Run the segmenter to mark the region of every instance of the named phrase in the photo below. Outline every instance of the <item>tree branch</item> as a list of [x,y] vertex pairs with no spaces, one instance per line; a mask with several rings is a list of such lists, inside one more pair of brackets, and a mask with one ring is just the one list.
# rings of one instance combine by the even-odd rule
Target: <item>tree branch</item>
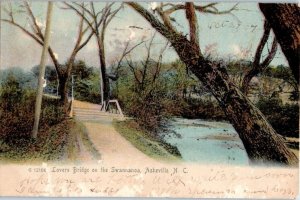
[[135,10],[140,14],[160,33],[168,39],[173,43],[175,38],[184,37],[172,29],[169,29],[157,19],[154,15],[147,11],[147,10],[137,3],[133,2],[126,2],[126,4],[133,8]]
[[130,61],[126,58],[125,58],[127,63],[129,67],[133,73],[135,80],[139,83],[137,84],[141,84],[141,82],[137,76],[135,69],[132,64],[132,61]]
[[194,3],[190,2],[187,2],[185,6],[186,8],[186,17],[189,23],[190,35],[190,40],[194,45],[195,50],[199,50],[200,49],[199,38],[199,34],[197,18],[195,11]]
[[[92,30],[96,35],[96,30],[94,28],[92,24],[93,23],[95,22],[95,19],[93,19],[93,22],[90,22],[88,18],[86,18],[86,16],[75,7],[69,3],[65,2],[63,3],[67,6],[69,7],[67,8],[62,8],[65,9],[71,9],[75,11],[78,15],[82,17]],[[81,8],[83,9],[82,6]],[[86,12],[86,7],[85,10]],[[77,3],[76,5],[78,5]]]
[[122,3],[119,8],[118,8],[108,15],[107,18],[106,23],[104,23],[105,29],[111,21],[115,16],[123,7],[123,3]]
[[[91,16],[89,17],[93,17],[94,15],[90,10],[85,7],[85,4],[82,5],[82,4],[75,2],[72,3],[75,5],[76,5],[81,8],[87,13]],[[66,3],[65,1],[64,3]]]
[[265,21],[264,26],[264,32],[259,44],[257,48],[256,53],[254,59],[254,65],[258,66],[260,62],[262,52],[269,37],[271,28],[267,21]]
[[43,41],[42,41],[36,36],[26,29],[17,23],[13,21],[6,19],[1,19],[1,21],[6,22],[17,27],[23,31],[25,33],[32,38],[41,45],[43,45]]
[[261,64],[262,68],[265,69],[270,63],[274,58],[277,51],[278,45],[276,38],[274,38],[272,44],[271,50],[266,58]]
[[32,11],[28,2],[26,1],[24,2],[25,6],[25,7],[27,10],[28,15],[31,17],[33,25],[34,25],[35,31],[37,31],[37,35],[43,40],[44,40],[44,37],[42,32],[40,28],[37,23],[37,20]]
[[269,37],[271,28],[268,22],[266,21],[265,20],[264,28],[264,32],[256,51],[252,67],[245,75],[242,82],[241,90],[246,94],[248,94],[249,90],[249,85],[253,77],[264,71],[273,59],[276,53],[277,49],[277,42],[275,37],[274,40],[273,39],[271,50],[266,58],[262,63],[260,62],[262,55],[263,50],[266,45],[267,41]]
[[[122,60],[132,51],[137,47],[143,43],[146,42],[142,40],[141,42],[135,45],[131,48],[128,50],[127,50],[129,46],[130,40],[126,43],[126,45],[120,58],[117,65],[116,69],[116,73],[118,73],[119,68],[120,70]],[[118,77],[118,75],[115,76]]]
[[[44,45],[44,42],[37,37],[37,36],[33,34],[29,31],[23,27],[19,24],[14,21],[13,21],[6,19],[1,19],[1,21],[5,22],[17,27],[18,28],[26,34],[33,39],[39,44],[42,46]],[[51,47],[49,45],[48,51],[51,58],[53,62],[56,69],[58,75],[60,76],[61,74],[61,70],[59,68],[59,64],[56,58],[55,57],[54,53]]]
[[177,31],[173,25],[172,24],[170,20],[170,17],[168,13],[164,11],[163,12],[162,6],[163,8],[163,3],[161,3],[161,6],[157,7],[156,10],[160,16],[164,24],[168,29],[172,31],[177,32]]
[[161,70],[161,64],[163,56],[163,55],[169,44],[169,42],[166,42],[166,44],[162,50],[161,49],[160,53],[157,63],[156,68],[152,81],[152,83],[154,83],[159,75]]
[[[78,35],[77,40],[75,46],[73,50],[73,52],[76,52],[78,47],[79,47],[83,36],[83,21],[84,21],[83,17],[82,17],[81,17],[78,29]],[[84,10],[83,12],[83,16],[84,16]]]
[[[215,5],[211,5],[205,8],[201,7],[200,8],[199,6],[195,8],[200,12],[212,14],[217,15],[230,14],[232,11],[237,10],[238,3],[237,2],[234,6],[227,10],[221,11],[220,11],[215,7],[213,6]],[[214,10],[212,10],[208,8],[212,8]]]
[[[227,10],[219,11],[215,6],[219,3],[211,3],[204,6],[200,6],[194,5],[195,9],[199,12],[204,13],[208,13],[218,15],[229,14],[233,11],[238,9],[237,8],[238,3],[234,5],[234,6]],[[185,9],[186,6],[182,4],[178,4],[174,5],[174,4],[167,3],[166,6],[171,6],[171,8],[166,9],[164,12],[168,15],[169,15],[176,11]]]
[[141,72],[142,77],[141,86],[142,90],[144,87],[147,74],[147,70],[149,65],[151,52],[151,48],[153,44],[154,39],[156,34],[156,31],[151,38],[150,41],[149,46],[145,45],[145,46],[147,50],[147,54],[146,59],[144,63],[142,62],[141,62],[143,66],[143,70]]
[[182,60],[184,62],[188,61],[189,62],[193,65],[197,63],[200,56],[201,57],[200,51],[190,51],[190,49],[194,49],[194,46],[186,37],[179,33],[173,30],[168,29],[165,25],[160,22],[156,17],[140,5],[138,3],[132,2],[125,2],[130,6],[148,21],[152,26],[154,28],[161,34],[170,41],[171,44],[174,48],[179,56]]

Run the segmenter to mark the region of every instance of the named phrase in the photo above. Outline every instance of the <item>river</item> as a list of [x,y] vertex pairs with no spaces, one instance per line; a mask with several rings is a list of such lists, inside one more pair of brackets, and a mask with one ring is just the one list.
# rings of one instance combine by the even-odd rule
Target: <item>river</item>
[[191,162],[203,163],[208,164],[222,164],[245,165],[249,165],[248,158],[247,154],[244,148],[243,144],[234,128],[233,128],[231,124],[224,122],[209,121],[198,119],[191,119],[175,118],[170,122],[169,131],[163,136],[165,141],[177,147],[181,154],[184,161]]

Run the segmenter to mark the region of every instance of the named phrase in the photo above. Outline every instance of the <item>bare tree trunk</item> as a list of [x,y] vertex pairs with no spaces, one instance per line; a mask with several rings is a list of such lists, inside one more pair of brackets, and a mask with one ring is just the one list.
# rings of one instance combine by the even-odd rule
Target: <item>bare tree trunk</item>
[[[91,30],[91,31],[95,36],[97,40],[98,46],[98,52],[100,63],[100,72],[101,80],[100,84],[101,94],[101,101],[102,107],[105,103],[105,102],[109,100],[110,89],[109,84],[109,79],[106,72],[106,66],[105,57],[104,42],[105,30],[108,25],[117,13],[122,7],[122,5],[118,8],[111,12],[111,8],[113,4],[113,3],[108,4],[100,11],[96,12],[96,10],[93,2],[90,3],[90,9],[87,9],[82,3],[81,5],[74,3],[75,4],[66,3],[65,1],[65,5],[66,5],[71,9],[75,11],[78,15],[82,16],[82,20],[86,22]],[[84,12],[87,12],[93,20],[90,21],[86,16],[85,18]],[[100,28],[102,24],[102,28],[100,30]]]
[[[200,46],[197,40],[191,41],[181,34],[169,28],[156,19],[153,15],[137,3],[129,2],[128,4],[144,17],[152,26],[166,38],[168,39],[179,56],[180,58],[186,65],[210,91],[214,96],[239,135],[252,162],[265,162],[276,161],[287,164],[296,164],[298,161],[296,156],[288,149],[283,140],[274,130],[266,120],[263,115],[233,83],[231,83],[228,75],[225,69],[220,66],[205,59],[201,54],[200,49],[195,48]],[[189,23],[193,23],[193,21],[189,19]],[[197,19],[193,18],[194,22]]]
[[282,4],[274,3],[270,4],[260,3],[259,6],[266,19],[270,24],[275,34],[277,40],[280,45],[282,50],[286,57],[289,63],[289,65],[298,84],[299,84],[299,69],[300,35],[300,9],[297,4]]
[[98,53],[99,57],[100,65],[102,84],[103,96],[102,98],[104,102],[108,101],[109,99],[110,88],[109,85],[109,81],[106,70],[105,53],[104,46],[103,41],[104,43],[104,39],[101,36],[101,40],[99,37],[98,44]]
[[71,75],[72,70],[75,60],[75,59],[77,52],[73,52],[68,61],[66,65],[66,70],[62,71],[60,75],[59,88],[59,92],[61,96],[60,100],[63,105],[65,112],[68,112],[68,105],[69,107],[68,100],[68,90],[69,92],[68,84],[69,78]]
[[67,108],[68,102],[68,77],[64,76],[61,76],[59,80],[59,88],[58,88],[60,96],[61,96],[60,101],[63,104],[64,108]]
[[49,45],[50,36],[51,18],[53,6],[53,2],[49,2],[48,4],[47,13],[47,17],[45,35],[44,44],[42,52],[40,64],[39,69],[40,67],[38,82],[37,94],[36,98],[35,109],[34,124],[33,128],[32,135],[33,138],[37,138],[37,136],[39,124],[41,109],[42,100],[43,92],[43,84],[45,72],[45,65],[47,58],[47,52]]

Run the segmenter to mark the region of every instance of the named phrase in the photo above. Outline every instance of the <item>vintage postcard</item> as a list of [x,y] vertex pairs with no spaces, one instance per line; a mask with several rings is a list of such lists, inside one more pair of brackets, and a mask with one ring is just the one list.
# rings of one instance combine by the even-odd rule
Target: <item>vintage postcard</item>
[[38,197],[133,197],[210,198],[257,198],[296,199],[299,193],[299,82],[300,8],[298,3],[219,2],[175,2],[51,1],[11,1],[1,1],[0,55],[0,196]]

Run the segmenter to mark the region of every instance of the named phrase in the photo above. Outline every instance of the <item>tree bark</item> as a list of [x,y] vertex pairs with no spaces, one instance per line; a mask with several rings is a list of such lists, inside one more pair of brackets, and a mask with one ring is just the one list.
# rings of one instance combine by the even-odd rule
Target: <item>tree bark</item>
[[299,72],[300,38],[300,9],[297,4],[288,4],[260,3],[259,6],[266,19],[270,24],[272,28],[277,40],[280,45],[283,52],[288,61],[289,65],[298,84],[299,84]]
[[253,77],[264,71],[266,67],[268,67],[271,62],[275,56],[277,49],[278,43],[277,45],[277,40],[274,38],[271,49],[267,56],[262,63],[260,60],[261,60],[263,50],[268,40],[270,33],[271,28],[268,22],[266,21],[265,20],[264,28],[264,32],[262,37],[257,48],[255,55],[254,60],[252,64],[252,68],[248,71],[246,73],[243,79],[242,84],[241,91],[245,94],[247,95],[249,91],[249,85]]
[[64,76],[64,75],[59,78],[59,88],[58,88],[60,96],[61,96],[60,100],[64,107],[65,108],[67,108],[68,102],[68,76]]
[[103,101],[106,102],[109,100],[110,87],[109,86],[109,79],[107,75],[106,69],[105,54],[103,40],[102,42],[99,38],[98,43],[98,52],[100,64],[101,75],[103,92]]
[[186,65],[209,90],[217,100],[231,123],[239,135],[243,143],[248,155],[252,162],[269,162],[276,161],[287,164],[296,164],[298,161],[296,156],[288,149],[283,140],[274,130],[266,120],[263,115],[233,83],[231,83],[228,75],[225,69],[218,65],[205,59],[201,56],[200,49],[195,50],[195,43],[190,41],[184,36],[168,29],[150,13],[137,3],[129,2],[128,4],[140,14],[159,32],[166,38],[169,40],[180,58]]
[[252,162],[269,162],[276,161],[292,165],[298,163],[297,158],[286,146],[282,137],[278,135],[264,117],[263,115],[249,100],[234,84],[230,83],[227,73],[218,71],[215,65],[209,61],[204,60],[200,58],[197,65],[193,65],[186,63],[194,74],[208,87],[213,95],[217,100],[225,113],[228,119],[239,135],[243,143],[248,155]]
[[34,125],[33,124],[32,136],[33,138],[37,138],[39,124],[40,118],[41,108],[43,92],[43,84],[45,73],[45,67],[47,56],[47,52],[49,45],[50,37],[51,19],[53,7],[53,2],[49,2],[48,5],[47,12],[46,27],[45,32],[45,36],[43,48],[40,62],[39,71],[38,85],[35,106]]

